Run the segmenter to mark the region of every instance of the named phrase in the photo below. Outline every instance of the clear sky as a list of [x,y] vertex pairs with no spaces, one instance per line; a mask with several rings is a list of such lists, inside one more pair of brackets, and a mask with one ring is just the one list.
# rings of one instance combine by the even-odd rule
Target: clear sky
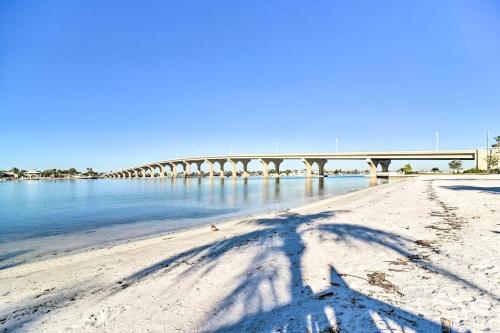
[[500,136],[500,1],[423,0],[419,1],[94,1],[41,1],[0,1],[0,169],[70,167],[108,170],[156,160],[201,154],[275,152],[277,141],[279,152],[314,151],[334,151],[337,136],[341,151],[434,149],[436,129],[440,131],[440,148],[447,149],[485,146],[486,130]]

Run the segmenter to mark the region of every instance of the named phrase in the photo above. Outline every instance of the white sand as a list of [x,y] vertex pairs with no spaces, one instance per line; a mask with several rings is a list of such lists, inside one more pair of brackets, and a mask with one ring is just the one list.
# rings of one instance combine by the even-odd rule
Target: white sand
[[[36,332],[137,332],[141,331],[160,332],[335,332],[337,328],[344,332],[441,332],[441,318],[449,319],[455,332],[500,331],[500,264],[500,177],[448,177],[423,177],[369,189],[294,209],[219,225],[220,230],[214,233],[206,226],[169,235],[13,267],[0,271],[0,329]],[[415,244],[415,240],[429,240],[431,246]],[[386,281],[377,278],[376,272],[385,273]]]

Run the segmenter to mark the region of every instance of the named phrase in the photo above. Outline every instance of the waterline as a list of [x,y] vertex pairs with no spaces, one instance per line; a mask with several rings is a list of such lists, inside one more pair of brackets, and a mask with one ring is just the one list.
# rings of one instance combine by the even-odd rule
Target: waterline
[[[167,179],[95,180],[7,182],[0,185],[0,206],[4,208],[0,213],[0,266],[24,258],[62,252],[170,231],[256,213],[292,207],[368,187],[371,182],[367,177],[344,177],[310,178],[286,177],[282,178],[216,179],[203,178]],[[15,256],[8,256],[14,251],[27,251]],[[2,255],[8,257],[2,262]]]

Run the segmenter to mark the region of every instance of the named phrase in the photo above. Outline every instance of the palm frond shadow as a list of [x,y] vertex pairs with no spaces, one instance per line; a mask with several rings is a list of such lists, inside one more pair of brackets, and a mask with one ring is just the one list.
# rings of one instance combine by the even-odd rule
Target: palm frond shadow
[[448,186],[441,186],[444,188],[457,191],[473,191],[486,193],[491,194],[500,194],[500,187],[490,186],[478,186],[458,185],[452,185]]
[[[331,272],[330,281],[332,287],[315,294],[304,280],[301,265],[306,247],[302,239],[302,233],[308,230],[306,226],[313,221],[335,216],[335,210],[318,214],[306,215],[288,213],[269,219],[261,219],[254,222],[266,228],[201,246],[165,259],[128,277],[127,283],[137,283],[151,274],[166,274],[173,269],[183,265],[179,277],[206,276],[222,261],[228,252],[242,250],[250,243],[257,244],[260,250],[252,259],[245,272],[236,278],[238,282],[234,288],[226,292],[227,296],[217,303],[211,316],[207,320],[206,332],[238,332],[245,331],[268,332],[285,332],[308,331],[312,332],[359,331],[378,332],[383,328],[432,332],[440,332],[442,325],[361,293],[351,288],[338,273],[332,264],[329,268]],[[404,243],[412,241],[393,234],[370,228],[347,224],[319,224],[320,231],[326,235],[334,235],[337,241],[346,241],[356,240],[387,247],[404,256],[410,254]],[[481,288],[443,269],[432,266],[433,271],[448,277],[461,284],[480,290]],[[274,265],[272,259],[278,256],[286,259],[285,272],[280,271],[284,265]],[[287,295],[282,296],[284,287]]]

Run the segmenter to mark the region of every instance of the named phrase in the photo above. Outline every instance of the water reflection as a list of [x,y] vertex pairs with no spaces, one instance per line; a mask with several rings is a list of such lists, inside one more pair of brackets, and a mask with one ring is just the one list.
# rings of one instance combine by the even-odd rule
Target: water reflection
[[10,182],[0,185],[0,242],[15,239],[95,229],[109,226],[152,222],[167,230],[173,226],[178,227],[184,223],[206,223],[207,219],[285,208],[367,187],[382,182],[365,177],[296,178],[292,177],[277,178],[273,177],[265,178],[254,177],[226,179],[222,177],[206,178],[190,178],[150,179],[71,181]]

